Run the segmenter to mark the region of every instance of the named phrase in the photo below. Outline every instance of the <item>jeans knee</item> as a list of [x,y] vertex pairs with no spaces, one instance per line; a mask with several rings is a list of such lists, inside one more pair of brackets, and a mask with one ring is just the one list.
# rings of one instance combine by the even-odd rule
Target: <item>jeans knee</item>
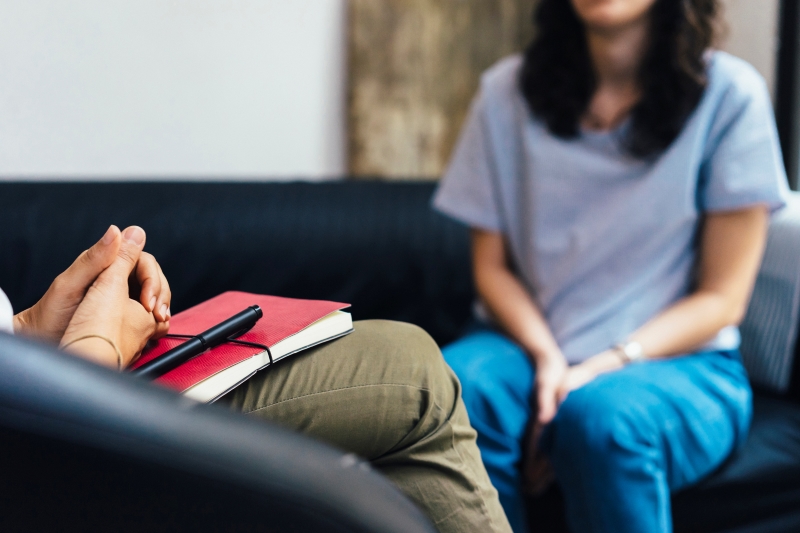
[[462,398],[468,405],[476,401],[482,401],[487,395],[491,395],[489,388],[491,388],[489,381],[486,375],[482,373],[480,369],[464,360],[460,358],[452,358],[453,352],[446,347],[443,351],[444,358],[446,362],[460,382]]
[[487,396],[502,396],[508,391],[516,391],[527,399],[533,384],[533,367],[522,349],[500,334],[487,331],[473,334],[445,347],[443,351],[444,359],[453,370],[461,382],[465,397],[483,398]]
[[605,391],[593,390],[591,386],[571,392],[560,408],[552,424],[556,438],[552,445],[551,455],[562,457],[568,461],[570,457],[592,457],[602,461],[619,454],[625,454],[643,445],[652,445],[657,432],[647,414],[636,406],[621,404],[619,399]]
[[483,443],[482,451],[490,440],[493,448],[518,448],[512,441],[520,440],[530,415],[530,396],[533,385],[533,367],[524,352],[515,344],[500,334],[488,330],[472,334],[444,348],[443,352],[445,359],[460,381],[464,401],[472,424],[479,434],[479,445]]
[[444,350],[445,360],[453,371],[460,383],[462,397],[472,418],[482,417],[481,413],[485,413],[492,410],[492,406],[499,397],[496,380],[493,375],[492,368],[483,360],[477,359],[468,353],[461,353],[457,350],[452,350],[448,348]]

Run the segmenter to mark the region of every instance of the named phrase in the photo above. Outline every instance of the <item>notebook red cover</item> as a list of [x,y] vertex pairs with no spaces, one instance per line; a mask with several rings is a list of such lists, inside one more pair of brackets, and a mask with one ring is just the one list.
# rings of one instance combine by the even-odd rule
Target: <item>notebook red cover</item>
[[[303,300],[253,294],[242,292],[227,292],[173,316],[170,322],[170,334],[181,335],[196,335],[253,305],[260,305],[264,315],[249,332],[238,339],[271,347],[333,312],[348,308],[349,304],[326,301]],[[222,370],[239,363],[262,351],[257,348],[225,343],[189,361],[156,379],[157,383],[182,392]],[[184,342],[184,339],[163,338],[155,346],[147,349],[131,368],[136,368]]]

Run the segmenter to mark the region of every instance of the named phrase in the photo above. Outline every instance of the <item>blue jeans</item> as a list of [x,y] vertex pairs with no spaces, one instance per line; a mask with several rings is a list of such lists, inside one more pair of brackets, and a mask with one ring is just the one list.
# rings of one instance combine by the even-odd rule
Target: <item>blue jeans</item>
[[[570,394],[543,435],[540,444],[549,457],[565,497],[568,523],[573,532],[664,533],[672,531],[670,494],[700,480],[720,465],[745,439],[751,418],[752,394],[738,351],[709,351],[671,359],[632,364],[616,372],[605,374]],[[534,385],[534,367],[522,349],[506,337],[492,330],[479,330],[444,348],[444,357],[459,378],[471,423],[477,431],[481,456],[515,533],[524,533],[527,528],[519,467],[522,457],[522,443],[531,412],[531,397]]]

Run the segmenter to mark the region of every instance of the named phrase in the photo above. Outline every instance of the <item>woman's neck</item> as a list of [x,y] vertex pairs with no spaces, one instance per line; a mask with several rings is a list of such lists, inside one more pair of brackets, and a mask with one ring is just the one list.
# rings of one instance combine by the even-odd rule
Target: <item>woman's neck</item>
[[587,42],[597,78],[598,86],[633,89],[637,86],[639,69],[648,47],[649,29],[649,17],[645,17],[622,28],[608,29],[587,28]]
[[643,59],[647,49],[649,32],[649,16],[642,20],[634,22],[621,29],[609,30],[587,29],[587,40],[597,79],[597,85],[593,96],[581,121],[582,126],[590,130],[607,130],[614,129],[622,123],[639,100],[641,96],[638,74]]

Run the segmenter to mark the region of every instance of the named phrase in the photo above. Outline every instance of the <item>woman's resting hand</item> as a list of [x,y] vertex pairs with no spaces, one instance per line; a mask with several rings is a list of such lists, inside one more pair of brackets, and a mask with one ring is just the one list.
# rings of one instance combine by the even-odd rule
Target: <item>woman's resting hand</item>
[[[82,253],[69,268],[57,277],[41,300],[32,307],[14,316],[14,328],[17,333],[41,338],[56,343],[60,342],[74,314],[92,285],[104,271],[112,265],[117,258],[123,244],[123,235],[117,227],[112,225],[101,239],[90,248]],[[153,314],[159,323],[168,323],[170,315],[171,292],[167,281],[160,267],[152,255],[141,251],[130,278],[130,286],[131,296],[139,300],[146,311]]]
[[536,408],[536,424],[543,426],[551,422],[555,416],[560,402],[559,393],[569,371],[565,358],[561,354],[540,359],[537,363],[534,404]]
[[539,440],[544,427],[554,419],[560,406],[571,392],[584,386],[592,381],[602,373],[622,368],[621,360],[611,351],[606,351],[585,361],[580,364],[568,367],[563,357],[557,358],[551,357],[544,364],[540,363],[537,370],[535,393],[536,417],[532,424],[527,440],[523,466],[523,475],[526,492],[537,495],[542,493],[555,478],[548,460],[539,450]]
[[[142,229],[134,226],[125,230],[113,261],[90,286],[71,317],[63,336],[62,343],[70,351],[101,364],[113,367],[126,366],[136,359],[150,339],[166,334],[169,327],[168,321],[160,321],[140,302],[130,297],[129,281],[140,263],[146,236]],[[121,362],[114,347],[120,350]],[[142,293],[149,289],[145,286]]]
[[541,452],[538,445],[543,428],[555,418],[560,402],[559,393],[569,371],[565,358],[560,353],[540,358],[537,362],[536,380],[532,400],[535,413],[526,440],[525,451],[523,459],[523,481],[526,492],[537,495],[543,492],[550,484],[554,478],[549,462]]
[[624,365],[618,354],[611,350],[606,350],[580,363],[569,368],[565,374],[564,378],[557,391],[557,399],[558,405],[564,402],[570,392],[580,388],[591,382],[601,374],[621,369]]

